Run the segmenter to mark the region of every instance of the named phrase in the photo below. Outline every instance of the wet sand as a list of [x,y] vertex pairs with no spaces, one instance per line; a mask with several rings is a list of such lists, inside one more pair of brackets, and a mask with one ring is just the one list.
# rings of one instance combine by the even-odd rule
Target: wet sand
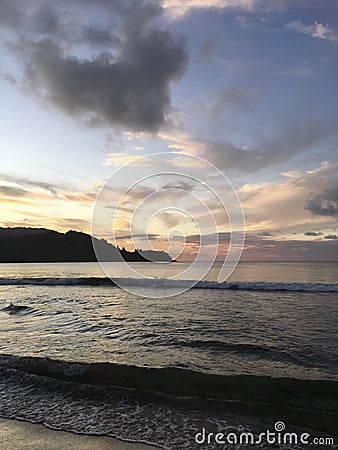
[[107,437],[101,437],[75,434],[67,432],[51,430],[39,424],[32,424],[28,422],[13,420],[9,420],[0,418],[0,444],[1,450],[156,450],[157,447],[136,443],[130,443]]

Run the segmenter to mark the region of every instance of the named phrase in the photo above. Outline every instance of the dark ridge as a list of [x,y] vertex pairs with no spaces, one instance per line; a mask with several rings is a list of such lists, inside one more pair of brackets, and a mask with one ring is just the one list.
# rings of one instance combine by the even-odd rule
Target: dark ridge
[[95,247],[100,250],[101,261],[119,261],[123,260],[131,262],[142,262],[151,261],[170,262],[171,258],[167,253],[159,251],[136,250],[132,252],[114,246],[103,239],[96,239],[85,233],[73,231],[62,233],[51,230],[40,228],[0,228],[0,263],[62,262],[95,262],[97,259],[93,247],[92,238],[95,243]]

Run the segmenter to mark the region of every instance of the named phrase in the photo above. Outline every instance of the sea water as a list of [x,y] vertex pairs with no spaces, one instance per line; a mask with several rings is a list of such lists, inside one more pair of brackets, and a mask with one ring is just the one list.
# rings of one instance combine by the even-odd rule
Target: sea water
[[[273,420],[276,414],[272,398],[279,408],[308,408],[308,415],[323,400],[323,413],[331,416],[336,406],[329,403],[337,389],[338,295],[338,263],[241,263],[226,283],[215,283],[220,266],[216,264],[195,288],[173,297],[149,298],[124,291],[107,280],[99,265],[92,263],[70,264],[0,264],[0,346],[1,350],[0,413],[3,417],[14,417],[45,424],[50,427],[79,432],[111,435],[127,440],[152,443],[164,448],[221,448],[214,443],[204,447],[196,444],[194,437],[203,424],[214,430],[259,428],[256,404],[267,405],[261,420]],[[141,274],[137,282],[142,295],[142,283],[159,280],[157,289],[165,289],[164,280],[185,268],[181,263],[166,264],[134,263],[135,270]],[[123,264],[113,263],[116,278],[123,278]],[[321,394],[312,398],[312,390]]]

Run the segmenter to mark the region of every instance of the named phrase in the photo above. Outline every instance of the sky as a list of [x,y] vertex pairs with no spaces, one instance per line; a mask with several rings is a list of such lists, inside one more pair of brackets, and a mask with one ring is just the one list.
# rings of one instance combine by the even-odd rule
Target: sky
[[92,233],[126,248],[151,248],[167,250],[176,257],[190,261],[198,255],[207,260],[216,248],[219,259],[226,257],[230,234],[243,231],[237,200],[243,209],[246,238],[242,260],[338,261],[338,4],[336,0],[148,0],[61,0],[54,2],[39,0],[0,0],[0,96],[1,100],[0,171],[0,227],[44,227],[64,232],[70,229]]

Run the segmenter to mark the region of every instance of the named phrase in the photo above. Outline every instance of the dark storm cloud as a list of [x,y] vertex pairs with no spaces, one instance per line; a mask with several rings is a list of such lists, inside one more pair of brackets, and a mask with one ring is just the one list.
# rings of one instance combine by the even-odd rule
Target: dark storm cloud
[[[162,13],[161,3],[156,0],[61,0],[53,3],[41,0],[0,0],[0,23],[7,28],[14,28],[20,25],[20,32],[45,32],[49,35],[53,34],[57,31],[61,31],[61,27],[66,24],[72,28],[72,35],[76,38],[76,33],[80,30],[84,23],[83,18],[91,17],[94,23],[103,18],[110,28],[112,24],[116,25],[122,19],[127,29],[132,25],[139,27],[148,23]],[[67,39],[71,36],[67,34]],[[58,36],[61,40],[62,35]]]
[[31,0],[30,2],[19,0],[0,0],[0,22],[2,26],[9,29],[13,29],[21,34],[25,33],[54,35],[65,31],[62,26],[62,22],[59,18],[58,13],[55,7],[40,0]]
[[90,43],[91,45],[104,46],[110,45],[118,42],[117,38],[107,30],[103,28],[100,28],[92,26],[88,26],[83,29],[82,33],[81,38]]
[[325,190],[323,193],[314,195],[315,194],[311,194],[309,199],[306,204],[305,209],[309,210],[313,215],[323,216],[338,217],[338,186],[333,187],[333,188]]
[[0,23],[2,26],[9,27],[9,28],[18,26],[21,22],[21,17],[19,10],[15,4],[15,2],[8,0],[0,0]]
[[[100,124],[119,125],[129,129],[154,132],[167,123],[171,110],[170,84],[180,78],[186,70],[189,58],[185,38],[174,36],[168,31],[161,29],[154,24],[153,20],[161,14],[162,9],[158,1],[115,0],[82,0],[60,1],[53,7],[37,0],[32,0],[29,10],[27,4],[17,0],[14,4],[22,7],[14,9],[8,1],[0,0],[0,12],[3,8],[5,13],[1,20],[9,27],[17,21],[21,21],[20,36],[12,41],[11,50],[19,53],[25,63],[24,76],[25,90],[72,116],[76,116],[92,124]],[[77,53],[79,46],[97,46],[97,51],[82,51]]]
[[91,60],[84,60],[63,54],[59,47],[50,41],[43,41],[34,45],[32,57],[26,69],[26,77],[32,91],[38,95],[42,92],[45,100],[57,106],[70,115],[88,116],[92,121],[123,125],[134,129],[155,131],[166,122],[166,115],[170,108],[170,94],[169,85],[170,81],[179,77],[183,73],[187,60],[187,55],[182,41],[174,39],[167,31],[157,30],[151,30],[145,35],[139,37],[138,41],[123,49],[123,53],[116,61],[110,53],[100,55],[96,58]]
[[44,34],[58,34],[61,30],[61,25],[57,14],[55,10],[48,4],[44,4],[42,7],[33,12],[31,22],[31,27],[33,32]]

